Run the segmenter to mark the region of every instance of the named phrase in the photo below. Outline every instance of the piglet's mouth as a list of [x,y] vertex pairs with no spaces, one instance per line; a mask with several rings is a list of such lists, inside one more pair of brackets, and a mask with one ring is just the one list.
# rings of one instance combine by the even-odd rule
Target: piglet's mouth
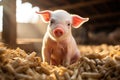
[[56,37],[60,37],[64,34],[64,30],[61,28],[55,28],[53,31],[54,36]]

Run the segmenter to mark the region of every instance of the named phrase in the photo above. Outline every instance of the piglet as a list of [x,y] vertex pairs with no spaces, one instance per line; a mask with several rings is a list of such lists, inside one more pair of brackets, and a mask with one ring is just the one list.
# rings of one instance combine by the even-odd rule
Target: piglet
[[83,18],[77,15],[70,14],[64,10],[54,10],[56,11],[44,10],[46,11],[36,12],[41,16],[43,21],[47,23],[48,23],[48,25],[47,30],[43,39],[42,48],[42,56],[43,62],[48,62],[49,64],[56,65],[62,65],[66,66],[71,64],[77,61],[80,56],[80,52],[78,48],[77,49],[77,45],[72,35],[71,29],[72,27],[74,28],[78,28],[85,22],[89,20],[89,18]]

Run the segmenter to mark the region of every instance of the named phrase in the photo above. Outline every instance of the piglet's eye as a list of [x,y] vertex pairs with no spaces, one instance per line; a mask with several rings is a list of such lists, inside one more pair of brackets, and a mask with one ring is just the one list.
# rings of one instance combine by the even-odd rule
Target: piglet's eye
[[55,22],[55,20],[53,19],[51,19],[50,24],[56,23]]
[[67,26],[70,26],[72,24],[68,23]]

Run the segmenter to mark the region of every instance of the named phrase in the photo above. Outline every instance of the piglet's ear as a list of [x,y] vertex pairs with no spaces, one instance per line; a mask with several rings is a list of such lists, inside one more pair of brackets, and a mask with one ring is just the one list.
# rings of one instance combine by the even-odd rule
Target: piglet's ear
[[80,27],[83,23],[88,21],[90,19],[88,18],[83,18],[77,15],[71,15],[72,17],[72,25],[75,29],[76,28]]
[[41,15],[43,21],[45,22],[49,22],[50,21],[51,13],[53,11],[48,10],[44,10],[46,11],[36,12],[36,13]]

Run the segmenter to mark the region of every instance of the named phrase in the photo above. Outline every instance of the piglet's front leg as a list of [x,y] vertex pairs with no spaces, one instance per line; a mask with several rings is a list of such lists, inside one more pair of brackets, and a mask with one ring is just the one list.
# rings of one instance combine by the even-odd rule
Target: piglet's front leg
[[80,52],[79,49],[78,49],[74,39],[72,38],[68,39],[71,40],[67,42],[72,44],[68,44],[67,47],[68,45],[67,49],[67,53],[63,62],[64,67],[65,66],[69,66],[68,65],[72,64],[78,60],[80,56]]
[[43,62],[48,62],[49,65],[50,63],[50,58],[51,54],[49,53],[48,48],[42,47],[42,56]]
[[[67,53],[63,61],[63,65],[66,66],[70,65],[71,60],[72,56],[72,50],[71,49],[67,49]],[[70,47],[69,46],[69,48],[70,48]]]
[[70,65],[70,57],[68,56],[67,55],[63,62],[63,65],[66,66]]
[[[67,66],[74,63],[80,58],[80,54],[79,53],[75,53],[73,56],[72,53],[68,53],[68,54],[63,62],[63,65],[66,66]],[[70,54],[71,54],[71,55],[70,56]]]

